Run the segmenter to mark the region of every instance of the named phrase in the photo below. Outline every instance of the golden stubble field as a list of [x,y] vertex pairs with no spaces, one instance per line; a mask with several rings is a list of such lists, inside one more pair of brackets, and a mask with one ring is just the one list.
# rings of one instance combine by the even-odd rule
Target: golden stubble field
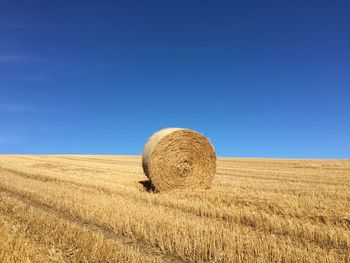
[[96,156],[60,155],[56,156],[2,155],[0,159],[0,262],[213,262],[350,262],[350,160],[311,160],[218,158],[217,174],[210,189],[204,190],[185,190],[158,194],[147,192],[148,184],[141,168],[141,156]]

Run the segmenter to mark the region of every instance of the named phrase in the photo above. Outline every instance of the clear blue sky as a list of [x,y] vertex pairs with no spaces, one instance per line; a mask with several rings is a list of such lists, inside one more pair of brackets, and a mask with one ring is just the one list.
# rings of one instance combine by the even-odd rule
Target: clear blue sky
[[350,1],[342,1],[13,1],[1,1],[0,10],[0,153],[140,154],[147,138],[155,131],[164,127],[188,127],[199,131],[210,137],[219,156],[254,157],[350,158]]

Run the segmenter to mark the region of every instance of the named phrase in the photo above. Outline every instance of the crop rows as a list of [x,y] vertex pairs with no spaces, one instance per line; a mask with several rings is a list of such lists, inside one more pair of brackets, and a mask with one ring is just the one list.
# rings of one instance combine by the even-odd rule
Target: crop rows
[[350,255],[350,160],[292,160],[219,158],[217,174],[210,189],[172,191],[168,193],[149,193],[147,178],[143,175],[139,157],[123,156],[21,156],[0,156],[0,243],[0,262],[26,261],[41,262],[349,262]]

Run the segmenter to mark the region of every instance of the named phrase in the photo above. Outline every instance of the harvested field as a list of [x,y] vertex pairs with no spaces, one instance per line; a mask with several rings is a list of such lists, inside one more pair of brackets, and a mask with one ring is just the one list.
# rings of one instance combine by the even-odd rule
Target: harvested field
[[154,194],[149,191],[149,183],[142,170],[141,156],[96,156],[64,155],[54,156],[15,155],[1,155],[0,160],[0,262],[350,262],[350,160],[310,160],[218,158],[216,175],[211,188],[207,190],[185,190]]

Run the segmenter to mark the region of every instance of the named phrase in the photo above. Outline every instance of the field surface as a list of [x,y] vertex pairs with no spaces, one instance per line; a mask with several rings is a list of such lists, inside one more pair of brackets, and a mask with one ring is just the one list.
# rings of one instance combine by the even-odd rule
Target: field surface
[[56,156],[2,155],[0,159],[0,262],[213,262],[350,262],[350,160],[325,160],[249,159],[219,158],[216,176],[210,189],[178,191],[157,194],[148,191],[149,183],[143,174],[140,156],[96,156],[60,155]]

